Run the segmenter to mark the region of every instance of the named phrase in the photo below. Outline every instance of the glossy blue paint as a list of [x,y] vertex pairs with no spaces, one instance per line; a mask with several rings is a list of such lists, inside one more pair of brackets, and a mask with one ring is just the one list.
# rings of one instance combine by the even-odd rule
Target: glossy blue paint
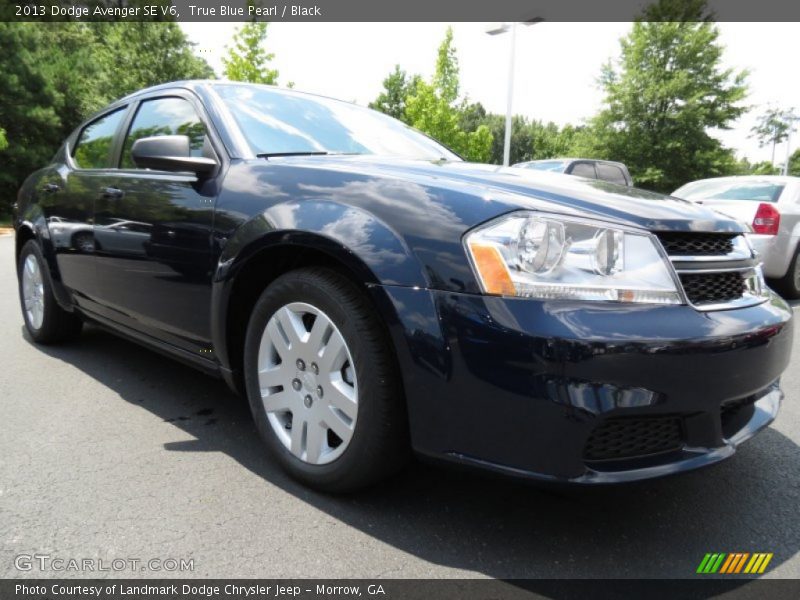
[[[776,296],[758,306],[735,310],[700,312],[691,307],[497,298],[482,296],[461,242],[466,231],[511,211],[526,210],[590,218],[649,231],[742,232],[744,226],[694,203],[605,182],[536,171],[450,161],[415,160],[374,156],[329,156],[255,157],[206,82],[186,82],[150,88],[119,101],[105,110],[126,107],[128,122],[140,100],[175,94],[197,105],[220,168],[209,178],[111,168],[94,172],[77,170],[68,155],[80,129],[68,139],[51,164],[31,176],[23,187],[15,220],[18,236],[31,232],[41,245],[55,280],[59,302],[140,341],[223,376],[235,388],[239,375],[243,332],[249,314],[239,314],[243,290],[250,283],[267,286],[258,269],[277,277],[270,257],[313,256],[347,274],[366,291],[385,325],[401,372],[414,448],[420,454],[539,479],[592,483],[622,481],[666,474],[708,464],[730,455],[738,443],[768,423],[778,409],[776,382],[788,363],[792,332],[791,310]],[[608,418],[680,414],[688,446],[676,454],[599,465],[586,463],[583,452],[589,434]],[[99,232],[109,240],[108,248],[75,245],[73,238],[86,230],[97,233],[98,206],[153,231],[137,245],[133,234]],[[747,397],[759,399],[746,422],[740,423],[735,443],[721,428],[720,403]],[[127,187],[128,203],[102,197],[108,186]],[[117,140],[113,154],[118,166],[122,143]],[[55,193],[42,192],[49,183],[58,186]],[[58,218],[68,218],[68,225],[58,228]]]

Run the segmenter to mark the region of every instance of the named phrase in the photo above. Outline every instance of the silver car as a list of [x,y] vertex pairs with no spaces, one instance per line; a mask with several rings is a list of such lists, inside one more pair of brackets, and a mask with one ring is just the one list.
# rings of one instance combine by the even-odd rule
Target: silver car
[[747,236],[763,262],[764,273],[787,298],[800,299],[800,197],[800,178],[788,176],[737,176],[694,181],[679,188],[671,195],[700,203],[750,225],[752,232]]

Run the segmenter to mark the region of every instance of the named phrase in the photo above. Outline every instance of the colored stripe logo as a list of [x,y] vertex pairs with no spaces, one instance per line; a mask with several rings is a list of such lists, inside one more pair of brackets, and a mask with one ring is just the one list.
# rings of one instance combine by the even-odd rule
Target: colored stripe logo
[[707,553],[704,557],[697,569],[696,573],[701,574],[737,574],[741,573],[748,574],[760,574],[764,573],[773,556],[773,553]]

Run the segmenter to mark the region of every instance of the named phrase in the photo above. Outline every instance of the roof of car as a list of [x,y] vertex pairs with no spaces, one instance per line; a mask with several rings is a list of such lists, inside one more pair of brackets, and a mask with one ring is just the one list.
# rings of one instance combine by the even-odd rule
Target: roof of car
[[244,82],[226,80],[208,79],[206,80],[182,80],[160,84],[139,90],[117,100],[113,104],[123,103],[131,100],[141,95],[159,91],[180,88],[191,90],[204,87],[217,87],[234,85],[239,86],[249,86],[263,88],[269,88],[270,90],[288,95],[301,95],[340,101],[341,102],[347,102],[340,99],[329,96],[307,92],[275,85]]
[[596,163],[611,164],[619,166],[625,166],[624,163],[603,159],[585,158],[563,157],[558,157],[556,158],[540,159],[528,161],[524,161],[516,164],[515,166],[535,163],[558,162],[591,162]]

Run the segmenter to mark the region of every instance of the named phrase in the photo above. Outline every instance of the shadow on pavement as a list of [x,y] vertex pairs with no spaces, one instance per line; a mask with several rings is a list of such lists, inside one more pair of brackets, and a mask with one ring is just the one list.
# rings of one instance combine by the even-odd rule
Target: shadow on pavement
[[[192,441],[164,444],[167,452],[223,452],[253,472],[339,520],[405,552],[435,564],[474,571],[496,578],[650,577],[695,577],[695,570],[706,552],[775,552],[770,571],[800,550],[800,520],[796,519],[800,498],[800,448],[772,427],[746,444],[731,460],[714,467],[677,477],[613,488],[544,490],[513,481],[414,463],[398,477],[358,495],[337,497],[314,493],[293,482],[268,457],[253,426],[245,400],[232,394],[223,383],[91,326],[74,345],[36,348],[78,368],[116,393],[193,436]],[[403,576],[389,572],[386,577]]]

